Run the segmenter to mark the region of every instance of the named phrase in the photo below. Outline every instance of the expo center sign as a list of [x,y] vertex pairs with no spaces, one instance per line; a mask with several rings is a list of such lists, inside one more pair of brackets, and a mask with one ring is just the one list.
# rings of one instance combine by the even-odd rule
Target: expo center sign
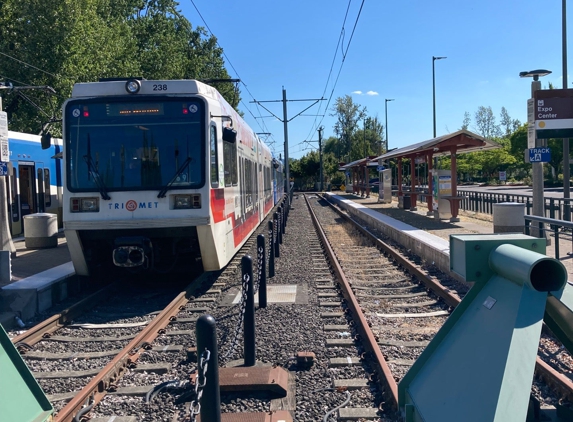
[[554,89],[552,90],[539,90],[534,92],[534,106],[533,110],[536,134],[538,139],[559,138],[568,138],[573,137],[573,89]]

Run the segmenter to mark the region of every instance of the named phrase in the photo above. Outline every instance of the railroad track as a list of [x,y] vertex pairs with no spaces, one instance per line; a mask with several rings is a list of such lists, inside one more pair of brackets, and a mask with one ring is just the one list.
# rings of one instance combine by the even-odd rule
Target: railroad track
[[[448,277],[422,267],[418,259],[412,259],[408,252],[395,245],[388,244],[335,208],[336,214],[325,207],[326,202],[321,204],[310,202],[309,206],[319,215],[315,223],[328,241],[327,251],[339,280],[345,301],[353,316],[357,316],[364,320],[363,324],[372,328],[366,329],[359,325],[355,328],[364,337],[369,338],[370,353],[377,358],[378,372],[385,388],[385,397],[396,406],[397,400],[397,384],[447,318],[450,310],[456,306],[467,291],[467,287]],[[541,404],[555,404],[573,399],[573,384],[567,374],[571,374],[573,369],[571,357],[557,340],[544,331],[536,364],[536,375],[531,394]]]
[[[174,282],[163,279],[161,285],[172,286],[166,289],[158,286],[143,288],[137,285],[126,288],[113,283],[94,293],[60,313],[54,315],[12,339],[19,351],[55,409],[55,421],[71,421],[93,409],[108,395],[146,396],[172,370],[173,364],[165,362],[165,355],[177,355],[177,362],[182,354],[193,359],[194,328],[197,318],[208,310],[207,305],[216,301],[234,272],[239,268],[239,260],[235,259],[221,272],[200,274],[182,291],[173,290]],[[121,379],[126,375],[136,379],[142,373],[144,379],[140,384],[120,388]],[[245,253],[254,248],[254,240],[249,239],[241,250]],[[179,410],[174,406],[170,413],[174,413]]]
[[[221,411],[225,414],[244,412],[288,412],[294,420],[302,422],[362,420],[399,421],[395,403],[397,383],[468,288],[424,268],[417,258],[384,243],[330,208],[319,198],[310,198],[310,207],[300,194],[294,201],[280,256],[275,262],[276,276],[269,280],[269,306],[255,311],[257,364],[279,366],[289,370],[289,386],[287,396],[279,399],[266,393],[246,395],[239,391],[221,393]],[[243,354],[242,338],[233,341],[242,312],[237,303],[241,293],[241,276],[238,264],[244,254],[256,255],[253,237],[228,268],[211,279],[199,293],[186,292],[184,302],[172,307],[175,314],[151,330],[155,337],[135,343],[135,327],[91,328],[69,325],[87,322],[100,324],[110,319],[103,314],[118,314],[111,320],[123,324],[133,324],[158,319],[159,305],[131,316],[128,309],[118,310],[111,301],[81,318],[71,310],[54,317],[51,341],[35,334],[42,344],[51,344],[42,351],[49,353],[66,353],[67,361],[29,360],[31,367],[43,372],[68,370],[77,372],[92,370],[91,361],[110,369],[113,375],[96,382],[92,375],[82,377],[84,395],[55,402],[55,395],[78,390],[79,386],[65,378],[38,379],[58,410],[55,420],[73,420],[81,409],[94,420],[108,420],[112,416],[123,417],[122,421],[157,420],[188,420],[192,395],[187,394],[197,365],[191,349],[196,346],[195,320],[206,312],[216,318],[220,367],[239,365]],[[131,346],[131,352],[116,366],[110,357],[84,359],[81,353],[114,348]],[[120,304],[167,299],[143,293],[136,298],[118,299]],[[549,402],[547,381],[535,381],[534,393]],[[319,238],[309,212],[310,208],[317,214],[327,238]],[[314,365],[303,365],[296,357],[299,352],[312,352],[315,356]],[[551,344],[545,353],[553,360],[559,355]],[[82,337],[82,341],[58,341],[65,335]],[[93,343],[94,336],[105,340]],[[267,234],[263,225],[258,233]],[[561,361],[562,370],[569,366]],[[106,337],[115,337],[108,344]]]

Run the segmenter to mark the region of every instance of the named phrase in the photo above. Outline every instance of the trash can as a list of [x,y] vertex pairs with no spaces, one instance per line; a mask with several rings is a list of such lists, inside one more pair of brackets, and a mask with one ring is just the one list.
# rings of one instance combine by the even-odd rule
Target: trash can
[[506,203],[499,203],[493,204],[493,225],[494,233],[523,233],[525,224],[525,203],[504,202]]
[[25,246],[29,249],[36,249],[57,247],[58,243],[57,233],[58,235],[57,214],[41,213],[37,213],[35,214],[30,214],[23,217],[24,223],[24,228]]
[[409,210],[411,207],[411,197],[409,194],[405,194],[401,197],[399,197],[399,207],[405,209],[405,210]]

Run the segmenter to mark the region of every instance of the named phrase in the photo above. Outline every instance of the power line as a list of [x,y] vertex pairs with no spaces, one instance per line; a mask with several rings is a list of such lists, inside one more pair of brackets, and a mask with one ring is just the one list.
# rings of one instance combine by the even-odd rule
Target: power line
[[[248,88],[248,87],[239,74],[228,57],[225,53],[224,50],[217,40],[215,40],[217,45],[221,48],[223,55],[228,63],[235,73],[237,77],[241,82],[252,99],[255,100],[253,95]],[[269,132],[269,130],[264,122],[260,123],[245,103],[241,100],[240,102],[249,112],[253,117],[261,129],[265,132]],[[190,0],[206,28],[213,37],[215,33],[213,33],[194,2],[194,0]],[[261,116],[260,110],[257,103],[257,110]],[[274,140],[273,136],[271,134],[271,138]]]
[[[338,51],[339,46],[341,47],[342,55],[342,59],[338,73],[325,108],[325,113],[319,123],[316,124],[317,119],[315,119],[307,137],[310,137],[316,128],[320,127],[323,121],[331,101],[343,67],[358,22],[364,5],[364,0],[362,2],[356,18],[354,24],[350,38],[346,47],[346,51],[344,51],[344,46],[340,44],[345,32],[345,25],[349,10],[352,0],[349,0],[347,9],[343,23],[340,36],[336,48],[332,64],[323,93],[323,98],[328,87],[333,67]],[[320,105],[319,107],[319,114],[320,112]]]
[[0,52],[0,55],[2,55],[18,62],[28,67],[30,67],[44,73],[49,75],[55,78],[57,78],[57,76],[53,74],[42,69],[36,67],[30,64],[11,56],[2,52]]

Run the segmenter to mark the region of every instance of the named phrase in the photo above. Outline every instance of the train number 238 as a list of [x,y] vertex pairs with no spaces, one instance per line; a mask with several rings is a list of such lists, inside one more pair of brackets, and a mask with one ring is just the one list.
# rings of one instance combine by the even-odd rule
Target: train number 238
[[168,90],[168,85],[166,84],[154,84],[153,87],[153,91],[164,91]]

